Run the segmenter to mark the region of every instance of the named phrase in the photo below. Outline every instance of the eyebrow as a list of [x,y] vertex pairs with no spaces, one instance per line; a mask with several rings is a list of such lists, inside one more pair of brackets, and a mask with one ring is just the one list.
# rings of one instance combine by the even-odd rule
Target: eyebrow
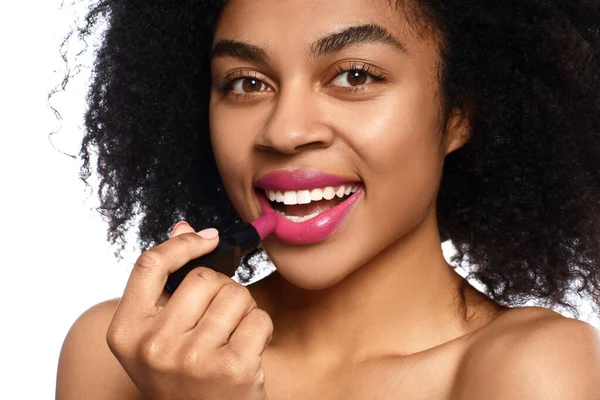
[[[338,52],[345,48],[361,44],[375,44],[377,43],[389,45],[407,55],[409,54],[404,44],[396,38],[386,29],[380,25],[372,24],[367,24],[348,27],[339,32],[336,32],[319,39],[310,46],[309,54],[313,58],[320,58],[333,53]],[[270,62],[270,57],[264,49],[258,46],[251,44],[233,40],[226,39],[218,41],[213,47],[211,57],[212,58],[227,56],[265,63]]]
[[242,42],[231,40],[220,40],[213,46],[211,57],[213,59],[219,57],[227,57],[227,56],[265,63],[269,63],[270,58],[264,49],[258,46]]
[[329,54],[337,52],[343,49],[354,45],[365,44],[372,44],[377,43],[390,45],[403,53],[409,55],[405,45],[397,39],[386,29],[380,25],[372,24],[366,24],[364,25],[351,26],[339,32],[333,33],[318,40],[310,46],[310,53],[315,58],[323,57]]

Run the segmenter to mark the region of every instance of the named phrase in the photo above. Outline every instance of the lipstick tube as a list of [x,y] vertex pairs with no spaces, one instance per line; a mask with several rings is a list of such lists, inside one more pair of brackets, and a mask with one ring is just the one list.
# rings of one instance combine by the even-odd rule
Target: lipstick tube
[[276,217],[272,214],[266,214],[249,223],[243,222],[225,231],[219,238],[219,242],[215,250],[209,253],[190,261],[169,276],[164,290],[172,294],[191,270],[198,267],[207,267],[232,277],[240,264],[242,257],[246,255],[258,247],[260,241],[275,231],[276,225]]

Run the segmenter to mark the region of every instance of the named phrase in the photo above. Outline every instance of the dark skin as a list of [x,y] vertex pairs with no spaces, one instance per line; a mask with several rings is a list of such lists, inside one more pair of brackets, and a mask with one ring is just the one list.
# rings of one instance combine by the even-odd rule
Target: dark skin
[[[217,26],[215,43],[230,41],[252,45],[253,54],[221,50],[212,61],[213,83],[210,108],[211,137],[218,168],[232,203],[246,221],[261,215],[253,183],[267,172],[280,169],[316,169],[360,181],[366,188],[353,212],[333,235],[323,242],[307,246],[288,245],[271,236],[262,244],[277,267],[277,273],[245,289],[226,276],[201,268],[189,277],[171,298],[160,292],[168,274],[190,260],[213,249],[218,238],[200,238],[188,224],[179,224],[168,241],[141,255],[119,304],[115,300],[96,306],[77,321],[66,340],[60,360],[57,399],[168,398],[220,400],[225,398],[273,400],[346,399],[600,399],[600,341],[596,329],[539,307],[503,308],[467,285],[464,305],[457,300],[462,279],[443,258],[435,211],[435,202],[445,156],[463,145],[470,137],[468,117],[461,109],[453,112],[445,132],[441,132],[439,89],[435,68],[439,62],[436,38],[417,35],[400,13],[385,2],[349,0],[316,1],[235,0],[228,3]],[[235,386],[231,367],[218,367],[224,358],[207,344],[216,337],[252,355],[234,360],[252,373],[242,386]],[[325,37],[352,30],[361,32],[361,41],[347,40],[343,46],[326,46]],[[335,67],[349,69],[367,65],[369,73],[359,71],[355,79]],[[229,332],[209,322],[230,318]],[[236,78],[224,89],[218,84],[236,70]],[[373,71],[386,79],[373,79]]]
[[[348,355],[361,360],[386,354],[413,353],[436,346],[470,332],[482,323],[468,324],[457,317],[456,291],[462,278],[450,268],[442,254],[435,212],[435,200],[444,156],[469,140],[468,124],[457,111],[444,136],[439,131],[437,85],[434,74],[437,57],[435,40],[420,40],[390,7],[361,1],[348,8],[334,1],[316,8],[299,3],[265,3],[266,21],[253,17],[253,2],[235,1],[225,8],[214,42],[241,41],[261,48],[270,61],[254,60],[231,53],[218,53],[212,62],[213,81],[218,83],[234,71],[261,79],[264,84],[250,91],[243,86],[244,78],[238,78],[226,95],[214,88],[211,99],[211,136],[218,164],[231,200],[244,218],[250,221],[260,215],[252,182],[270,170],[314,168],[362,181],[366,192],[345,224],[324,242],[308,246],[287,245],[272,237],[262,243],[278,269],[278,275],[252,291],[256,297],[265,297],[264,310],[268,310],[276,325],[286,327],[273,340],[294,359],[302,354],[329,354],[328,364],[348,365]],[[365,42],[350,42],[315,57],[310,51],[333,32],[346,32],[363,29]],[[380,83],[361,71],[362,86],[348,80],[348,73],[336,75],[336,67],[346,68],[360,62],[387,77]],[[390,39],[383,39],[364,27],[373,23],[390,33]],[[479,298],[481,306],[495,315],[501,308]],[[286,24],[287,36],[276,38],[273,34]],[[283,19],[291,14],[296,17],[291,21]],[[286,293],[279,300],[276,293]],[[332,347],[331,337],[338,338]]]

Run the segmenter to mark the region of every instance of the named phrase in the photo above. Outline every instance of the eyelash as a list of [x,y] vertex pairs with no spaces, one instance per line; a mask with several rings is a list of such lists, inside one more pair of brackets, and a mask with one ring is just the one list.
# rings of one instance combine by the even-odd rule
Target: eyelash
[[[332,80],[337,77],[337,76],[347,72],[363,72],[370,76],[376,81],[381,82],[387,81],[387,77],[380,72],[374,69],[370,64],[364,64],[352,63],[349,68],[345,68],[339,64],[336,68],[336,74],[330,79]],[[354,87],[348,88],[343,89],[352,92],[358,91],[362,89],[364,85],[359,85]]]
[[[242,96],[244,97],[257,95],[253,93],[246,93],[230,92],[231,90],[232,83],[240,79],[248,79],[252,78],[264,84],[264,81],[258,78],[256,72],[252,71],[248,72],[241,70],[233,72],[226,77],[218,85],[219,91],[223,93],[229,93],[234,96]],[[359,63],[352,63],[348,68],[338,65],[335,70],[335,75],[329,80],[331,81],[338,76],[347,72],[364,72],[376,81],[379,82],[384,82],[388,80],[386,76],[373,68],[371,65]],[[364,84],[359,86],[339,88],[348,92],[356,92],[364,90]]]

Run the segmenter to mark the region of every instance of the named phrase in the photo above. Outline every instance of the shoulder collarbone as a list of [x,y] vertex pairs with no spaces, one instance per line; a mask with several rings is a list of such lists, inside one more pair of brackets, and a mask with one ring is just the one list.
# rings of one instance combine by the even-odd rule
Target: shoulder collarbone
[[108,328],[118,304],[118,298],[97,304],[86,311],[74,322],[65,339],[61,350],[58,367],[56,387],[56,400],[87,399],[92,400],[97,399],[108,400],[115,399],[141,399],[141,395],[108,347],[106,340],[106,335]]
[[546,312],[523,313],[512,320],[508,318],[475,343],[465,356],[457,381],[456,390],[461,400],[496,400],[509,398],[515,400],[600,400],[600,331],[584,322],[564,317],[556,313],[546,310]]

